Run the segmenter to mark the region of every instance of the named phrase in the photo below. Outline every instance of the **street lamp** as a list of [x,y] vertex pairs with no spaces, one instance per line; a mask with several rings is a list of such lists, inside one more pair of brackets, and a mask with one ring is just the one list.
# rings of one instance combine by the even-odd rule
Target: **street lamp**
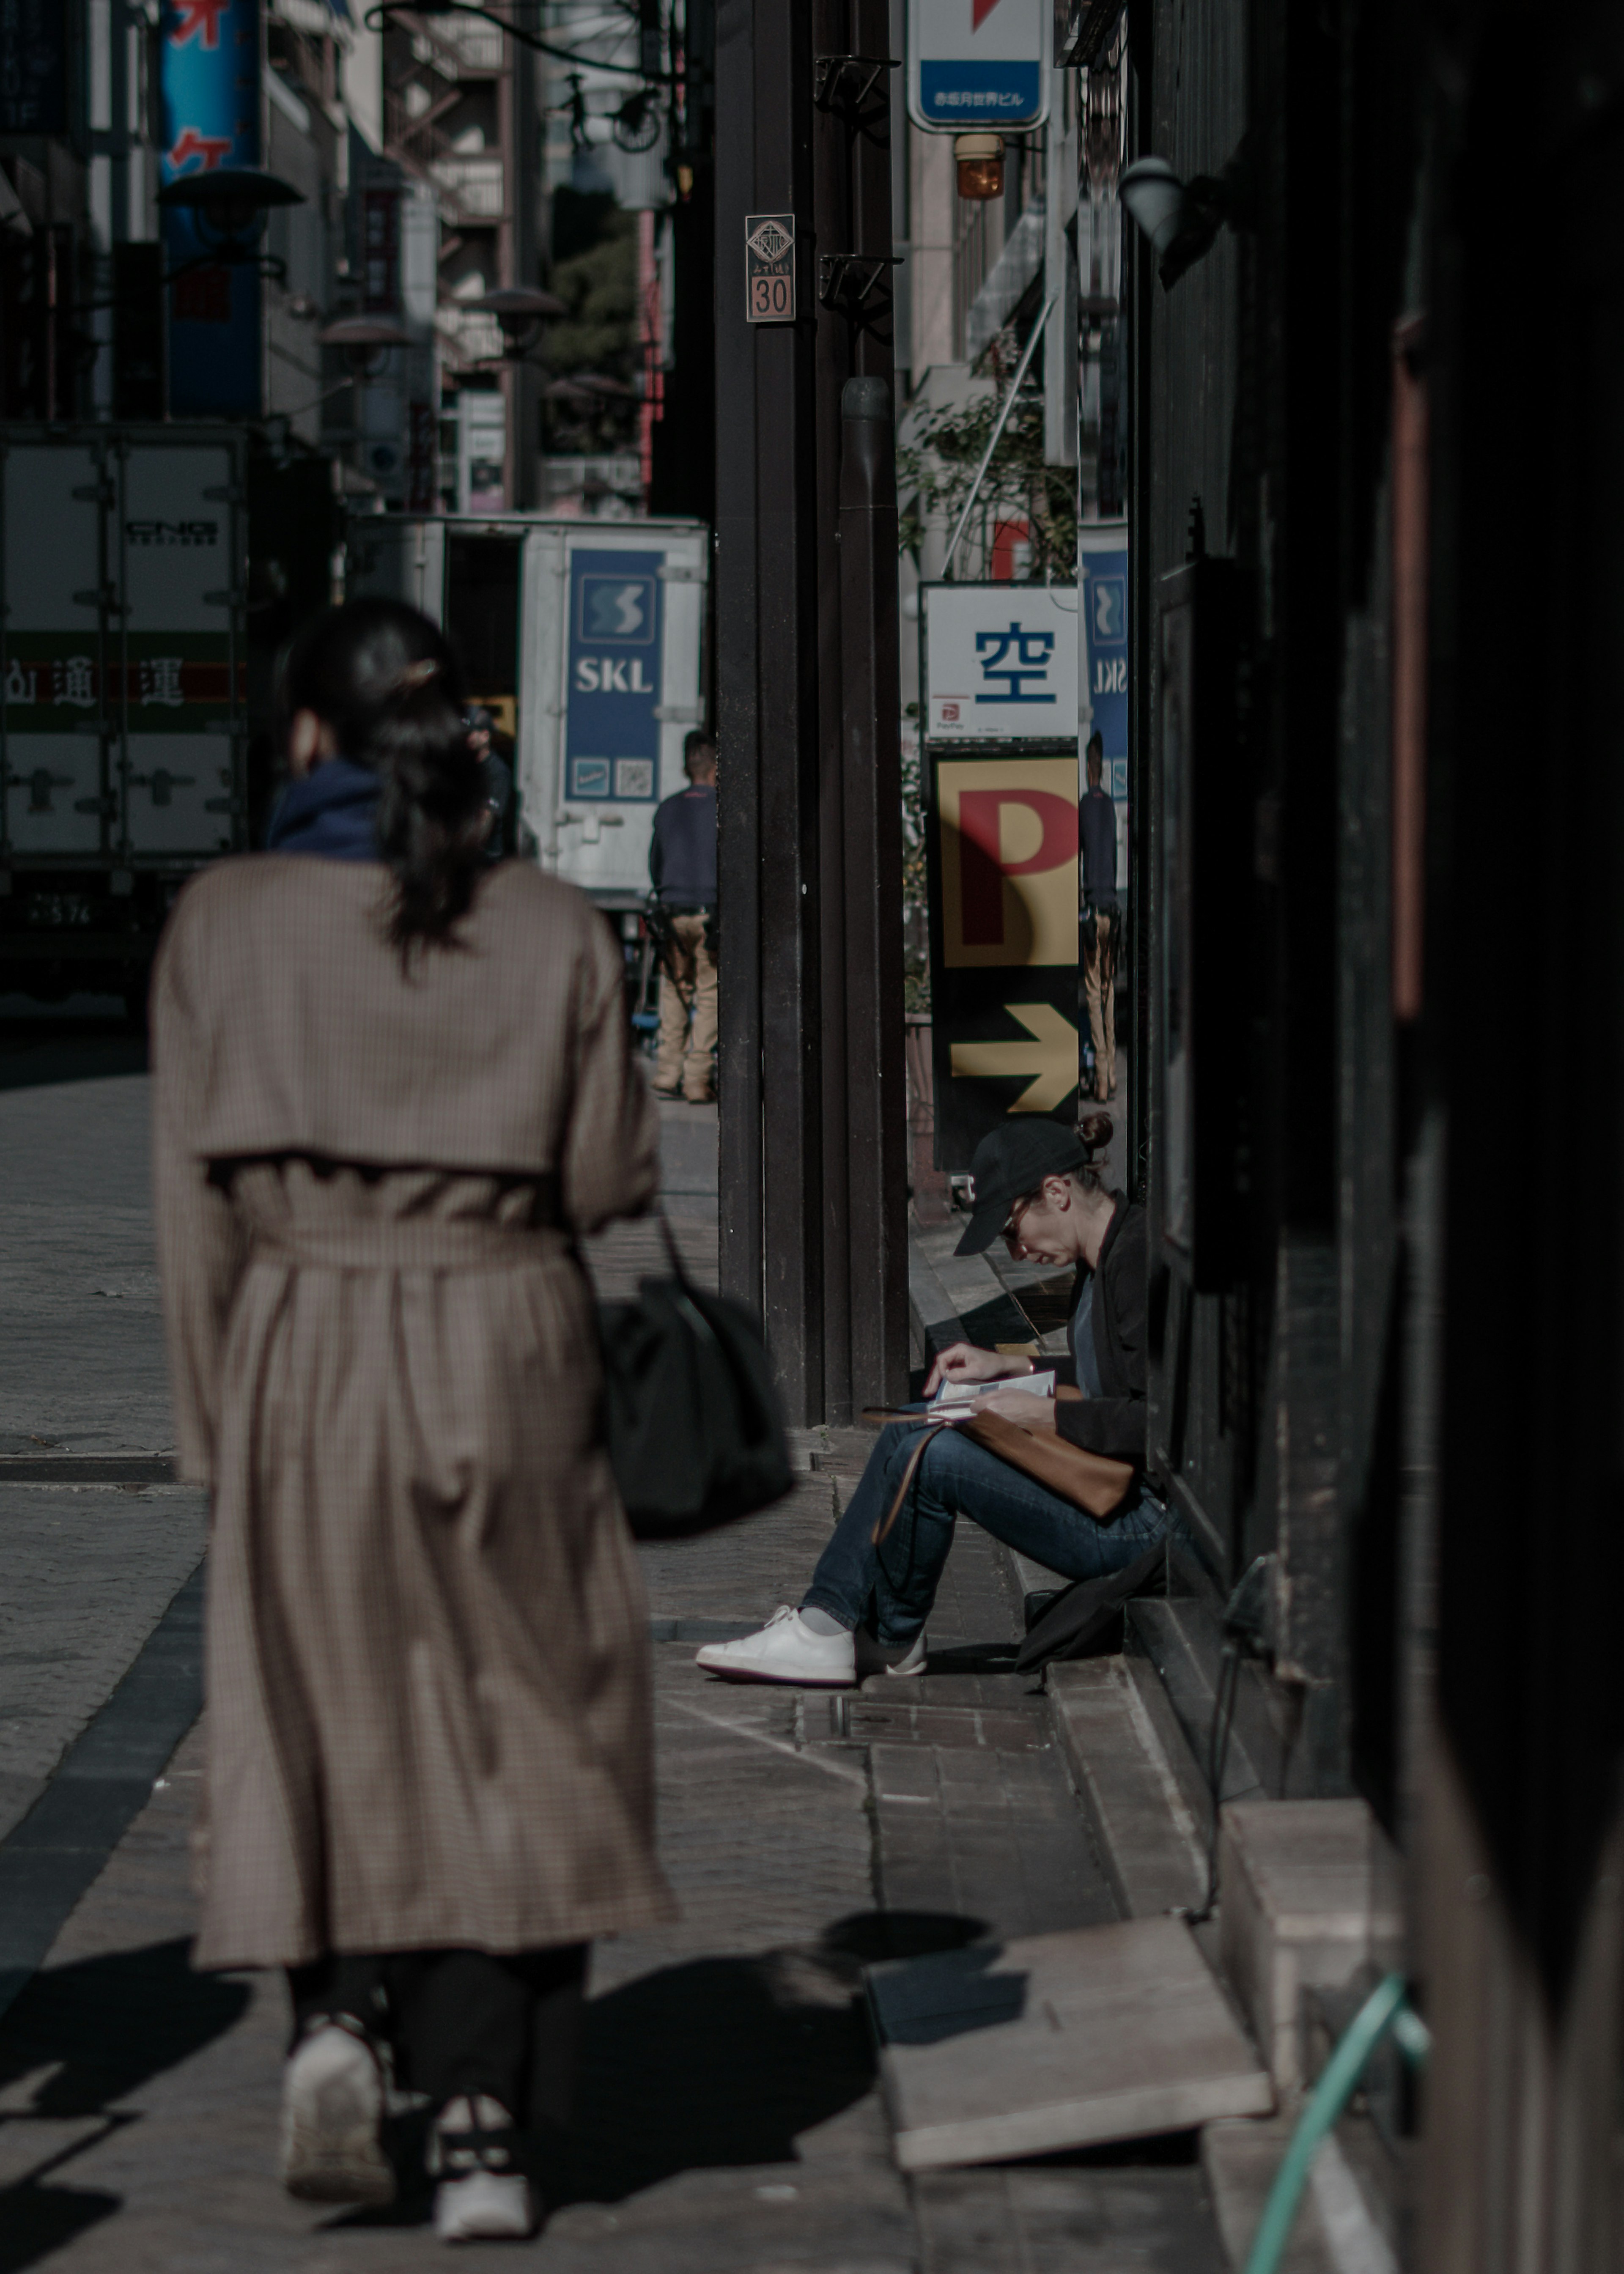
[[274,282],[286,282],[286,265],[277,257],[263,255],[259,249],[271,209],[306,201],[303,192],[273,174],[254,168],[220,168],[183,177],[162,188],[156,200],[162,210],[187,214],[200,251],[164,278],[166,285],[185,272],[206,265],[254,266],[259,273]]
[[378,378],[385,368],[388,354],[393,349],[412,345],[411,335],[400,324],[381,316],[351,315],[326,325],[316,335],[319,344],[342,350],[351,377],[362,380]]
[[494,315],[504,336],[501,361],[515,363],[523,359],[538,340],[543,322],[567,313],[566,305],[553,295],[535,288],[501,287],[464,305],[470,312]]

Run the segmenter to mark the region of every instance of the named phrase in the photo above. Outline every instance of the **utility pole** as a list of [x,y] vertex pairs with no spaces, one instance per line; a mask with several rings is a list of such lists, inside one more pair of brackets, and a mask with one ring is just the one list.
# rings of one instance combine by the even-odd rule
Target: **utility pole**
[[[846,1420],[860,1404],[897,1397],[906,1380],[905,1158],[891,334],[889,29],[886,0],[719,0],[717,20],[718,697],[721,931],[721,1271],[726,1290],[761,1308],[792,1419]],[[778,275],[755,322],[747,302],[746,264],[775,266]]]

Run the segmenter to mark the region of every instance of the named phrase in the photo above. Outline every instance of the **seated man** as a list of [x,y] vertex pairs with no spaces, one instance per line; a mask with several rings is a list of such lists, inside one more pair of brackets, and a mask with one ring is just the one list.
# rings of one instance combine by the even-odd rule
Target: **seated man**
[[[697,1653],[698,1665],[727,1678],[847,1687],[872,1670],[907,1675],[924,1669],[926,1621],[950,1551],[956,1517],[965,1515],[1036,1562],[1077,1580],[1121,1570],[1168,1532],[1169,1510],[1138,1480],[1116,1514],[1101,1523],[949,1427],[929,1440],[898,1517],[876,1547],[872,1536],[886,1522],[923,1424],[897,1423],[883,1430],[797,1610],[784,1605],[763,1630],[736,1641],[707,1645]],[[993,1410],[1026,1425],[1056,1429],[1075,1444],[1143,1466],[1146,1457],[1146,1238],[1144,1209],[1106,1188],[1090,1156],[1110,1140],[1109,1118],[1091,1114],[1080,1136],[1046,1118],[1008,1123],[982,1141],[974,1156],[974,1212],[956,1253],[980,1254],[1002,1236],[1012,1257],[1078,1269],[1069,1332],[1073,1362],[1055,1367],[1082,1396],[1059,1404],[1021,1389],[990,1389],[971,1410]],[[1036,1371],[1034,1360],[959,1344],[940,1354],[925,1385],[928,1397],[944,1382],[993,1383]]]

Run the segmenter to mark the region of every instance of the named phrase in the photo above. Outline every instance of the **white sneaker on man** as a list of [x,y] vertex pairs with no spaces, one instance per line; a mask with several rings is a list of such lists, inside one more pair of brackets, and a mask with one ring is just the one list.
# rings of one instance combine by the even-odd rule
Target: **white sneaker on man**
[[923,1630],[900,1655],[886,1653],[869,1636],[842,1630],[831,1634],[816,1632],[794,1608],[781,1605],[763,1628],[738,1640],[708,1645],[697,1652],[695,1663],[702,1668],[735,1681],[775,1682],[797,1686],[855,1687],[866,1675],[876,1673],[906,1676],[923,1673],[926,1658],[926,1638]]
[[316,2023],[294,2048],[284,2070],[280,2176],[287,2191],[304,2201],[385,2205],[395,2199],[396,2176],[380,2142],[380,2129],[385,2108],[385,2079],[373,2047],[361,2031],[329,2020]]

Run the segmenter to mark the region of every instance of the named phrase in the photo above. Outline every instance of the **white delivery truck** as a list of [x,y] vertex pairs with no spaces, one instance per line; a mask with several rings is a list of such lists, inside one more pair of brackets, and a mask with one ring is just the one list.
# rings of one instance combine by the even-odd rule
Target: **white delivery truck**
[[200,424],[162,426],[0,426],[0,988],[57,1001],[78,990],[124,994],[133,1013],[144,1005],[148,967],[165,915],[185,877],[210,860],[246,846],[246,437],[241,428]]
[[682,753],[686,733],[703,723],[703,655],[710,532],[701,522],[673,519],[602,523],[522,515],[470,517],[357,516],[347,527],[345,589],[350,597],[385,591],[419,606],[444,627],[463,661],[470,702],[485,704],[514,746],[520,850],[581,888],[608,911],[635,912],[649,891],[648,857],[656,806],[683,786]]

